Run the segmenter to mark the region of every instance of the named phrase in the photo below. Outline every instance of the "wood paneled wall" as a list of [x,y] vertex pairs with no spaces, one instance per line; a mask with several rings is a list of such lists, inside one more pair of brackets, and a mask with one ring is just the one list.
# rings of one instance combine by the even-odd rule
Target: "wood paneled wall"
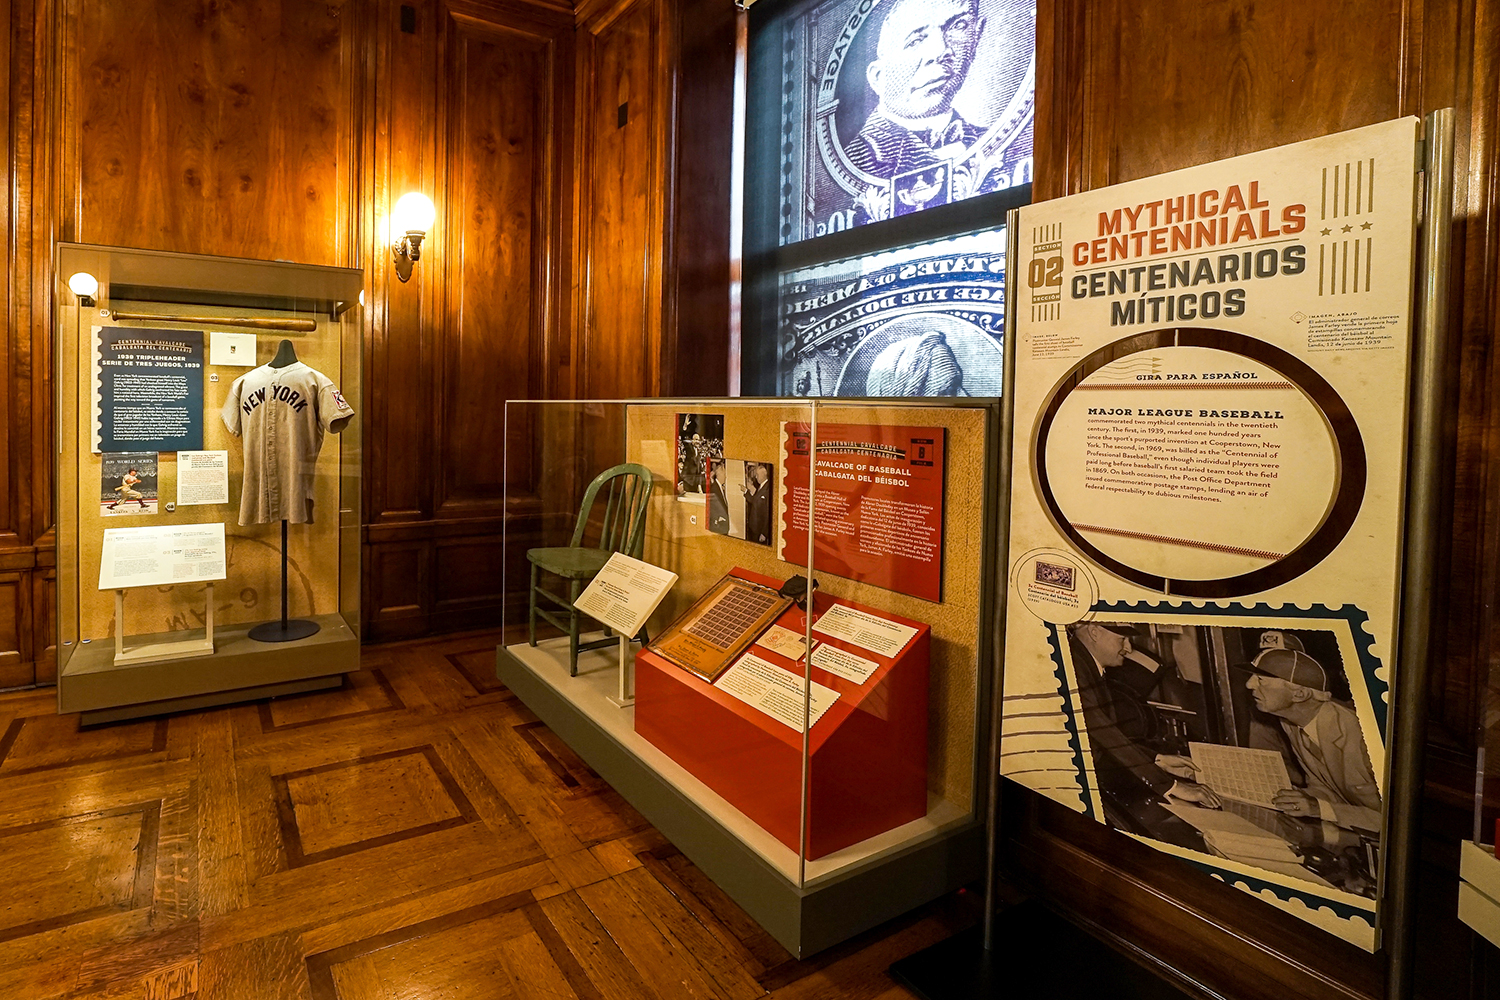
[[[1500,982],[1490,949],[1456,921],[1457,844],[1471,832],[1474,738],[1481,708],[1482,668],[1496,647],[1493,625],[1500,501],[1500,471],[1494,435],[1500,424],[1495,319],[1500,302],[1500,200],[1496,126],[1500,111],[1500,5],[1492,0],[1353,0],[1344,4],[1290,0],[1224,3],[1172,0],[1140,5],[1120,0],[1040,0],[1038,16],[1037,199],[1050,198],[1450,105],[1457,113],[1451,326],[1457,363],[1450,375],[1453,453],[1447,499],[1449,546],[1439,577],[1444,620],[1430,657],[1433,701],[1429,727],[1419,983],[1421,997],[1480,997],[1486,976]],[[1355,998],[1381,995],[1383,962],[1245,898],[1243,894],[1016,787],[1004,798],[1004,833],[1011,869],[1043,895],[1200,996]]]
[[[728,78],[700,83],[733,59],[733,7],[704,0],[641,0],[575,10],[570,0],[128,0],[0,0],[4,157],[0,301],[7,318],[0,414],[0,687],[50,679],[52,585],[51,262],[54,242],[69,240],[365,268],[365,614],[368,639],[395,638],[499,622],[501,526],[529,512],[525,463],[503,464],[506,399],[723,391],[727,383],[728,202],[687,223],[700,258],[690,283],[667,279],[675,236],[676,95],[688,89],[699,107],[723,101],[688,141],[698,174],[729,180],[731,101]],[[410,283],[398,282],[390,265],[388,211],[410,189],[431,195],[439,216]],[[684,60],[676,27],[691,4],[700,7],[698,32],[718,30],[714,60]],[[677,298],[693,299],[691,343],[678,352]]]

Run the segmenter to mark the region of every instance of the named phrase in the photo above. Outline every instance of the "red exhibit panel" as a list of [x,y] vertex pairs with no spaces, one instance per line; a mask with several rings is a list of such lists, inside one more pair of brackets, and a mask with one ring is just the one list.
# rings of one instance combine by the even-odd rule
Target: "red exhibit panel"
[[[807,812],[807,858],[816,859],[926,815],[929,626],[817,592],[814,605],[814,639],[876,665],[862,683],[812,666],[812,681],[838,692],[839,697],[811,727]],[[799,850],[799,796],[803,739],[801,732],[645,649],[636,658],[635,730],[789,848]],[[816,632],[816,621],[837,604],[918,630],[892,657]],[[802,664],[758,643],[747,652],[800,677]],[[802,636],[806,630],[805,614],[793,605],[776,623]],[[775,588],[779,581],[736,568],[731,575]]]

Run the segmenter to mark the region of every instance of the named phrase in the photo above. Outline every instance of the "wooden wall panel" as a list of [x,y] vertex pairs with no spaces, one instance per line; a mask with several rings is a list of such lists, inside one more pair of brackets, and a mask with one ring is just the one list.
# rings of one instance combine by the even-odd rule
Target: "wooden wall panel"
[[[50,677],[51,364],[52,245],[60,238],[365,268],[365,609],[370,640],[498,621],[497,542],[507,521],[540,514],[537,448],[514,448],[508,473],[500,459],[506,443],[531,440],[524,420],[506,422],[505,399],[654,393],[680,384],[712,392],[726,367],[729,109],[733,63],[732,8],[705,0],[631,0],[574,5],[566,0],[192,0],[0,0],[7,71],[0,88],[6,142],[3,262],[8,280],[0,289],[9,329],[0,347],[7,373],[0,390],[0,571],[24,574],[17,646]],[[413,189],[432,196],[439,217],[409,284],[393,279],[387,217],[398,196]],[[694,85],[694,192],[674,193],[675,96],[685,81]],[[696,268],[686,280],[668,278],[677,215],[687,217]],[[674,303],[682,297],[697,334],[679,356]],[[680,22],[696,32],[691,66],[674,47]],[[581,198],[590,222],[575,226]],[[580,37],[590,58],[574,60]]]
[[439,3],[431,0],[414,4],[414,32],[400,30],[401,3],[377,3],[368,49],[369,83],[361,140],[369,160],[365,165],[366,285],[365,422],[365,521],[373,527],[393,522],[420,521],[430,516],[430,487],[435,469],[432,422],[434,375],[433,297],[444,263],[442,230],[435,230],[424,248],[425,256],[406,283],[400,283],[391,265],[389,212],[401,195],[409,191],[425,192],[441,205],[434,160],[438,136],[432,124],[437,113],[441,34]]
[[229,0],[213,3],[152,0],[124,3],[66,0],[64,85],[69,89],[62,118],[77,168],[70,171],[69,217],[63,238],[87,242],[347,266],[354,262],[353,193],[355,81],[359,5],[348,1],[309,4],[295,0]]
[[[513,500],[529,490],[530,467],[505,465],[506,399],[542,398],[557,392],[567,311],[569,189],[564,179],[572,150],[573,15],[534,4],[478,4],[430,0],[414,4],[415,32],[400,30],[401,3],[382,3],[369,143],[378,153],[370,168],[377,206],[369,292],[377,304],[367,353],[368,404],[379,436],[367,450],[367,550],[373,563],[388,546],[404,562],[421,559],[420,572],[376,573],[369,578],[369,637],[376,640],[499,623],[499,541],[505,521],[508,488]],[[384,214],[409,189],[432,193],[439,215],[409,284],[394,279],[384,229]],[[512,427],[512,439],[522,440],[524,428]],[[395,67],[417,68],[404,77]]]
[[28,618],[29,580],[27,575],[19,572],[0,573],[0,688],[21,686],[32,682],[33,670],[29,654],[29,636],[25,635]]
[[553,328],[556,318],[552,297],[555,264],[546,251],[557,242],[551,226],[559,193],[551,171],[555,160],[553,66],[556,47],[550,39],[507,31],[495,34],[457,33],[448,53],[451,153],[447,199],[447,315],[443,330],[442,420],[439,432],[441,462],[439,511],[500,514],[506,477],[495,448],[505,437],[503,400],[543,395],[546,338],[535,334]]
[[[1500,358],[1494,347],[1500,291],[1500,200],[1497,194],[1496,121],[1500,114],[1500,5],[1493,0],[1217,3],[1128,4],[1120,0],[1040,0],[1038,18],[1037,198],[1046,199],[1436,108],[1454,106],[1458,124],[1452,272],[1454,367],[1450,374],[1452,479],[1445,487],[1449,542],[1437,584],[1442,619],[1429,661],[1432,681],[1420,911],[1419,988],[1422,997],[1479,997],[1489,949],[1456,921],[1456,847],[1471,823],[1474,742],[1484,670],[1500,637],[1493,620],[1500,552],[1500,463],[1495,462]],[[1382,960],[1340,945],[1109,831],[1013,787],[1007,791],[1004,833],[1012,871],[1043,896],[1196,992],[1227,997],[1375,997],[1383,990]]]
[[[0,436],[0,547],[15,548],[21,542],[23,509],[18,494],[26,489],[26,482],[18,476],[14,456],[18,448],[24,450],[27,440],[21,431],[26,425],[16,407],[30,408],[30,387],[26,380],[17,378],[15,365],[17,352],[28,338],[23,331],[17,329],[12,311],[13,297],[11,281],[0,282],[0,314],[6,317],[7,335],[0,339],[0,361],[5,375],[0,378],[0,414],[6,421]],[[0,14],[7,29],[0,41],[0,64],[7,68],[0,80],[0,108],[12,108],[11,96],[16,69],[12,57],[13,41],[10,29],[11,0],[0,0]],[[8,193],[16,188],[16,140],[12,115],[6,114],[0,121],[0,146],[6,153],[0,164],[0,178]],[[17,223],[11,197],[0,202],[0,232],[6,237],[0,244],[0,263],[6,276],[14,274],[15,266],[10,236]]]
[[393,541],[368,547],[365,567],[364,612],[368,630],[376,632],[387,631],[395,635],[412,630],[420,635],[428,609],[422,604],[422,597],[429,589],[430,544],[420,541]]
[[[51,174],[50,137],[45,105],[39,98],[51,68],[37,53],[51,42],[48,26],[52,13],[45,0],[0,0],[0,23],[7,29],[0,43],[4,73],[0,81],[0,133],[4,138],[4,161],[0,168],[8,196],[0,207],[0,262],[5,268],[0,297],[7,328],[0,344],[4,373],[0,378],[0,519],[0,570],[19,574],[15,607],[17,636],[12,648],[21,658],[6,671],[6,683],[29,683],[38,678],[35,662],[39,633],[55,631],[50,622],[37,620],[44,604],[33,599],[40,566],[50,565],[52,426],[49,299],[51,285],[49,212],[38,210],[38,201],[46,204]],[[50,674],[45,666],[39,673],[44,682]]]
[[737,274],[731,270],[731,215],[733,211],[734,137],[737,126],[734,111],[737,12],[733,5],[717,0],[682,0],[676,11],[679,44],[678,101],[675,117],[675,174],[671,187],[671,262],[668,268],[668,297],[663,309],[663,394],[690,396],[727,395],[731,350],[731,294],[737,295]]
[[577,382],[579,398],[625,398],[660,393],[658,360],[661,347],[661,201],[664,178],[661,144],[664,88],[658,78],[662,23],[659,0],[625,0],[581,25],[579,90],[581,115],[579,198],[581,321]]

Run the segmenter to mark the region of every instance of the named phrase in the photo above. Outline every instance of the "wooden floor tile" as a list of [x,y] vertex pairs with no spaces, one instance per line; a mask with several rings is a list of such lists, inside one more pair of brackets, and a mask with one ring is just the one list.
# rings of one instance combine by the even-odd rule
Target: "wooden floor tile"
[[261,702],[258,707],[263,732],[271,732],[400,710],[406,707],[380,667],[349,674],[343,687],[338,690],[273,699]]
[[77,715],[61,716],[47,714],[14,718],[0,735],[0,776],[63,768],[81,764],[110,761],[165,751],[167,744],[168,719],[111,725],[91,730],[80,730]]
[[295,851],[294,866],[446,828],[476,819],[472,805],[456,786],[430,746],[357,758],[273,778],[291,815],[284,829],[290,851]]
[[503,1000],[510,997],[588,1000],[760,1000],[766,998],[910,997],[884,971],[891,961],[965,926],[975,916],[951,897],[804,963],[795,960],[494,678],[494,634],[370,647],[361,671],[336,690],[82,731],[76,717],[50,714],[50,693],[0,693],[0,983],[0,996],[42,1000]]
[[0,904],[0,941],[27,936],[52,928],[86,921],[108,914],[148,906],[152,898],[159,803],[147,804],[0,830],[0,856],[5,859],[6,900]]

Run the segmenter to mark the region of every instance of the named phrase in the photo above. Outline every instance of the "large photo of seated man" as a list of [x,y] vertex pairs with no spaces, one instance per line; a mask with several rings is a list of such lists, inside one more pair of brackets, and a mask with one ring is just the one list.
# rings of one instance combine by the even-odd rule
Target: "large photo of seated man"
[[1131,622],[1086,622],[1067,627],[1068,648],[1077,682],[1075,701],[1084,728],[1103,818],[1110,826],[1169,844],[1373,898],[1379,864],[1382,800],[1364,730],[1356,713],[1335,632],[1323,629],[1282,629]]

